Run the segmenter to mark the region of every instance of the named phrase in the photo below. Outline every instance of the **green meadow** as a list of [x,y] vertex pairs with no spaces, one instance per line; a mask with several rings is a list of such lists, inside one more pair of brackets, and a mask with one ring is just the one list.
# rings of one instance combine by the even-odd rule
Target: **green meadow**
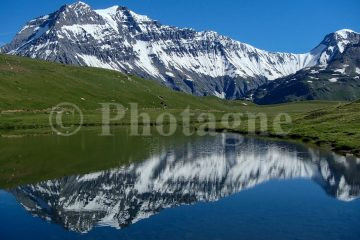
[[[247,101],[236,101],[224,100],[214,97],[198,97],[171,90],[151,80],[147,80],[131,75],[125,75],[115,71],[93,68],[71,66],[26,58],[4,55],[0,55],[0,132],[3,138],[33,135],[54,134],[49,125],[49,117],[52,107],[62,102],[70,102],[77,105],[82,111],[84,115],[83,127],[94,127],[102,125],[101,103],[117,103],[123,105],[126,110],[125,115],[122,119],[110,122],[114,125],[131,125],[130,103],[138,103],[139,113],[144,112],[150,116],[149,122],[139,122],[140,125],[157,125],[156,120],[160,114],[167,112],[174,115],[179,125],[183,124],[181,113],[187,108],[191,109],[191,127],[195,129],[202,128],[208,131],[229,131],[248,134],[249,127],[247,123],[250,114],[265,114],[268,127],[265,133],[261,127],[260,122],[255,119],[256,125],[251,134],[306,142],[347,154],[360,155],[360,102],[308,101],[297,102],[275,105],[256,105]],[[289,131],[288,135],[277,134],[273,128],[276,116],[280,113],[285,113],[291,116],[292,121],[282,125],[284,129]],[[240,126],[231,127],[222,125],[221,118],[227,113],[243,113],[242,122]],[[80,121],[76,117],[64,116],[65,124],[76,124]],[[216,119],[206,119],[199,120],[199,116],[205,113],[212,113]],[[161,124],[170,124],[165,120]],[[215,121],[214,125],[208,122]],[[114,110],[112,114],[117,115]]]

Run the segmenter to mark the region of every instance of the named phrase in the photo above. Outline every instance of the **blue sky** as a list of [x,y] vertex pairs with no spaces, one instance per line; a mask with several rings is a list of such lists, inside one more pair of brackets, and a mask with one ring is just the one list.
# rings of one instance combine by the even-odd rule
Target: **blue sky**
[[[138,13],[146,15],[164,24],[182,27],[189,27],[199,30],[213,30],[259,48],[274,51],[282,51],[299,53],[308,51],[317,45],[326,34],[344,28],[350,28],[360,33],[360,0],[303,0],[299,1],[285,0],[166,0],[82,0],[96,9],[109,7],[115,5],[126,6]],[[0,0],[0,44],[9,42],[16,33],[28,20],[57,10],[61,5],[76,1],[52,0],[38,0],[34,1],[24,0]]]

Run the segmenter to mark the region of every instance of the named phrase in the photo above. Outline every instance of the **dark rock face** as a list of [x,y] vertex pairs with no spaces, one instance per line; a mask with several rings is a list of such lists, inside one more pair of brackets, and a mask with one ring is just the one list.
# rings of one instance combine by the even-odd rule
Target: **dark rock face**
[[[329,59],[326,65],[319,65],[309,68],[303,69],[292,75],[268,83],[260,87],[253,92],[253,98],[255,103],[262,104],[270,104],[283,103],[292,101],[311,100],[341,100],[352,101],[360,98],[360,34],[351,34],[353,38],[352,41],[357,42],[356,44],[349,44],[341,48],[336,48],[332,53],[328,52]],[[335,38],[333,34],[331,37]],[[330,42],[330,39],[326,39]]]
[[320,64],[326,64],[330,56],[336,53],[336,47],[341,41],[340,50],[359,36],[354,33],[345,36],[345,40],[341,38],[335,39],[328,36],[320,45],[310,52],[305,54],[277,53],[267,52],[239,42],[213,32],[197,32],[191,29],[166,26],[145,16],[139,15],[124,7],[115,6],[104,10],[94,10],[85,3],[78,2],[71,5],[66,5],[53,13],[30,21],[16,36],[12,42],[2,48],[1,52],[63,63],[112,69],[127,73],[135,74],[145,78],[156,79],[161,83],[174,89],[201,96],[214,95],[222,98],[235,99],[244,98],[249,91],[254,89],[270,80],[284,77],[304,68]]

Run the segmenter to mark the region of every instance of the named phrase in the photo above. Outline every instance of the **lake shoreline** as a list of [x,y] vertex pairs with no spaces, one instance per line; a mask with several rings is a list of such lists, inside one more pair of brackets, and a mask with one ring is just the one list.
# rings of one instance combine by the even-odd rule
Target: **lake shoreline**
[[288,142],[292,142],[303,143],[309,146],[315,146],[325,150],[333,152],[343,156],[347,157],[351,156],[360,157],[359,149],[353,148],[342,148],[335,143],[337,142],[332,142],[315,138],[310,137],[308,136],[304,136],[296,134],[281,135],[273,133],[262,133],[260,132],[250,133],[246,131],[233,129],[223,128],[218,128],[214,129],[208,129],[208,131],[213,131],[223,133],[233,133],[238,134],[255,137],[259,137],[267,139],[274,139],[283,140]]
[[[246,130],[240,129],[234,129],[221,127],[217,127],[214,129],[210,129],[206,128],[202,129],[209,132],[230,133],[240,134],[242,135],[259,137],[269,139],[277,139],[281,140],[299,142],[318,147],[322,148],[326,150],[331,151],[344,156],[351,156],[360,157],[360,149],[356,148],[352,148],[348,146],[342,146],[336,141],[329,141],[326,139],[322,139],[318,137],[313,137],[308,135],[304,135],[297,133],[292,133],[280,135],[273,132],[271,130],[267,132],[259,132],[261,131],[250,132]],[[29,135],[35,136],[38,135],[42,136],[46,135],[50,135],[57,134],[52,131],[49,125],[25,125],[19,126],[13,125],[9,125],[5,128],[0,125],[0,130],[5,130],[5,133],[8,132],[11,134],[4,134],[4,132],[0,132],[0,136],[4,138],[14,138]],[[106,125],[112,127],[128,127],[134,125],[129,122],[115,122]],[[147,126],[154,127],[162,125],[168,125],[171,123],[167,122],[159,124],[154,121],[149,122],[151,123],[138,123],[137,126]],[[97,122],[84,122],[81,126],[85,128],[96,127],[100,127],[104,124]],[[197,122],[191,122],[190,127],[196,130],[199,130]],[[177,126],[183,126],[180,122]],[[76,126],[80,126],[75,124],[74,124]]]

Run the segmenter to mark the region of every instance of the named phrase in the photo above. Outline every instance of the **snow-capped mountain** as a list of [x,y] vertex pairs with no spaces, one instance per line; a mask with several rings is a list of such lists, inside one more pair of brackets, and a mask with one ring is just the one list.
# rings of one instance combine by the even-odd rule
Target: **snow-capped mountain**
[[[329,58],[326,65],[318,65],[300,70],[294,74],[270,82],[258,88],[250,93],[254,102],[260,104],[277,104],[291,101],[308,100],[324,100],[353,101],[360,98],[360,39],[357,33],[357,44],[348,44],[344,49],[341,45],[333,47],[332,51],[323,55],[324,58]],[[329,38],[330,40],[342,36],[336,36]],[[349,34],[349,32],[343,32],[343,34]]]
[[117,169],[47,181],[32,185],[19,187],[11,191],[24,208],[35,216],[60,224],[69,230],[80,232],[87,232],[96,226],[109,226],[117,228],[122,228],[158,213],[163,209],[186,204],[191,204],[201,201],[205,202],[214,201],[273,179],[285,179],[304,178],[311,179],[321,185],[327,193],[343,201],[350,201],[360,196],[360,183],[358,177],[359,159],[350,159],[330,153],[324,153],[296,145],[258,140],[245,138],[240,146],[235,147],[223,144],[234,137],[224,134],[205,141],[194,142],[194,144],[181,146],[171,150],[165,150],[161,154],[153,156],[141,163],[134,163]]
[[147,78],[155,79],[174,89],[197,95],[213,95],[228,99],[244,97],[247,91],[255,88],[269,80],[280,78],[294,73],[301,69],[319,64],[326,64],[336,51],[342,52],[347,45],[359,40],[359,34],[349,30],[342,30],[327,36],[322,43],[308,53],[302,54],[280,53],[268,52],[234,40],[211,31],[197,32],[192,29],[166,26],[145,16],[139,15],[124,7],[115,6],[107,9],[99,10],[94,10],[88,5],[82,2],[63,6],[57,11],[48,15],[37,18],[28,22],[16,36],[13,41],[0,50],[5,53],[24,56],[63,63],[112,69],[141,76]]

